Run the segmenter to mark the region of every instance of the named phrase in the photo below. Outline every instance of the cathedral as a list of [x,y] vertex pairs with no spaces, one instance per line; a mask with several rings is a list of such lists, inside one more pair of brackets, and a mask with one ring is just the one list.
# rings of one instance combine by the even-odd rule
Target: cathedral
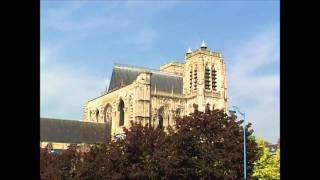
[[228,101],[227,94],[227,78],[224,60],[221,53],[210,50],[204,41],[203,41],[200,47],[193,51],[189,48],[185,55],[183,62],[170,62],[160,66],[159,70],[133,66],[116,64],[113,68],[110,83],[108,87],[103,94],[90,100],[84,105],[83,113],[83,121],[87,122],[106,123],[111,124],[111,138],[123,134],[123,127],[130,127],[130,121],[152,124],[150,125],[164,127],[170,125],[174,125],[174,116],[180,116],[187,115],[191,113],[196,109],[204,112],[206,105],[227,111],[227,105]]

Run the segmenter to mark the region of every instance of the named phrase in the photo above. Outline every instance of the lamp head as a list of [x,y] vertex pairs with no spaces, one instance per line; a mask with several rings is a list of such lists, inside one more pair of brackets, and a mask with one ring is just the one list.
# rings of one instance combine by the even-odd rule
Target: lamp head
[[234,110],[230,110],[228,111],[232,114],[236,114],[236,111]]

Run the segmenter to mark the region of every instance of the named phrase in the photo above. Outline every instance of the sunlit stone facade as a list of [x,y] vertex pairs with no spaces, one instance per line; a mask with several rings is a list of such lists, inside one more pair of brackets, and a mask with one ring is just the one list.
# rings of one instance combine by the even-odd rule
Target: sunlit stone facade
[[221,54],[208,49],[204,41],[198,50],[191,51],[190,48],[185,55],[184,62],[175,61],[161,66],[160,70],[156,70],[126,65],[114,65],[109,87],[102,95],[88,101],[84,106],[84,113],[83,120],[89,122],[96,122],[98,123],[111,122],[111,134],[113,137],[122,133],[122,127],[130,127],[130,121],[138,121],[144,123],[148,123],[154,126],[161,126],[165,127],[174,123],[174,116],[177,115],[181,116],[191,114],[196,107],[200,111],[204,111],[207,104],[216,108],[227,111],[227,79],[225,63]]

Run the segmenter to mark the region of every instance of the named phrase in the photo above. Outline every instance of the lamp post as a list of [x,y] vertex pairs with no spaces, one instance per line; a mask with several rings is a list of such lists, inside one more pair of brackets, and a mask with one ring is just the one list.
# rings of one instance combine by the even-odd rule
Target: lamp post
[[[246,127],[245,118],[245,114],[244,112],[242,113],[237,106],[233,106],[231,107],[235,109],[236,110],[237,110],[238,113],[243,116],[244,124],[243,138],[244,144],[243,151],[243,155],[244,171],[244,178],[245,180],[247,179],[246,164]],[[231,110],[228,112],[235,113],[236,111],[232,110],[234,111]]]

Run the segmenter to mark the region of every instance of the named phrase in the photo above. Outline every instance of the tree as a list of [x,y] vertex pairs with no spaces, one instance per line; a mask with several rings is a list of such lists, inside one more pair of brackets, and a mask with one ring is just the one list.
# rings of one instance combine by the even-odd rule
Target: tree
[[77,171],[77,166],[79,166],[80,160],[80,156],[77,150],[77,145],[73,144],[69,146],[67,150],[63,151],[61,155],[55,155],[49,152],[48,147],[44,148],[45,149],[40,149],[40,176],[42,180],[66,180],[73,179],[76,177]]
[[77,149],[78,149],[78,146],[75,144],[71,144],[66,151],[63,151],[61,155],[57,156],[58,158],[56,164],[56,166],[59,172],[60,173],[56,175],[59,177],[63,180],[69,179],[73,179],[76,177],[77,171],[77,166],[79,166],[80,160],[80,154]]
[[167,136],[165,132],[159,127],[154,129],[148,125],[144,126],[138,123],[132,123],[129,129],[124,128],[125,139],[119,139],[116,141],[107,142],[106,144],[100,144],[93,147],[90,152],[84,155],[82,164],[80,165],[79,174],[79,179],[160,179],[163,175],[163,169],[160,164],[161,162],[160,157],[164,162],[166,157],[160,154],[165,151]]
[[40,148],[40,176],[42,180],[59,180],[59,178],[57,176],[58,170],[55,165],[56,165],[57,159],[58,158],[50,154],[49,153],[49,148],[48,146],[45,148]]
[[269,151],[269,150],[264,141],[260,138],[256,138],[256,139],[258,146],[260,157],[254,164],[253,178],[255,179],[276,180],[280,179],[280,147],[278,147],[278,148],[275,155],[272,155]]
[[[83,154],[82,161],[78,167],[77,172],[78,170],[77,177],[79,179],[112,179],[109,175],[113,172],[109,172],[108,169],[114,169],[109,167],[112,166],[114,162],[108,161],[108,157],[115,156],[115,157],[119,157],[119,155],[117,154],[111,154],[113,155],[108,154],[108,148],[107,144],[103,143],[102,144],[98,144],[90,148],[92,149],[87,153]],[[113,146],[111,149],[115,149]]]
[[[176,122],[175,131],[168,135],[172,138],[171,161],[168,161],[171,171],[169,171],[168,177],[185,179],[190,178],[192,179],[200,177],[206,179],[243,179],[243,129],[241,125],[244,121],[236,121],[235,116],[229,116],[221,110],[213,109],[212,111],[207,107],[205,113],[197,111],[189,116],[185,116],[181,118],[177,117]],[[250,177],[253,167],[253,163],[258,157],[256,154],[256,143],[250,138],[248,138],[247,145],[248,157],[247,155],[248,174]],[[248,123],[246,132],[248,137],[252,136],[253,131],[248,129],[252,125]]]
[[[196,111],[188,116],[180,117],[176,117],[175,126],[164,129],[160,127],[152,127],[149,125],[143,125],[137,122],[131,122],[131,128],[124,128],[125,138],[116,140],[109,141],[103,144],[94,145],[89,152],[83,154],[81,157],[74,147],[70,148],[56,159],[53,163],[57,179],[215,179],[219,180],[226,179],[243,179],[243,128],[241,125],[244,121],[237,121],[235,116],[229,116],[221,110],[210,110],[207,108],[205,112]],[[248,155],[247,153],[248,177],[252,175],[253,163],[259,158],[257,152],[258,152],[257,145],[252,135],[253,131],[250,129],[251,123],[246,128],[248,137],[247,144]]]

